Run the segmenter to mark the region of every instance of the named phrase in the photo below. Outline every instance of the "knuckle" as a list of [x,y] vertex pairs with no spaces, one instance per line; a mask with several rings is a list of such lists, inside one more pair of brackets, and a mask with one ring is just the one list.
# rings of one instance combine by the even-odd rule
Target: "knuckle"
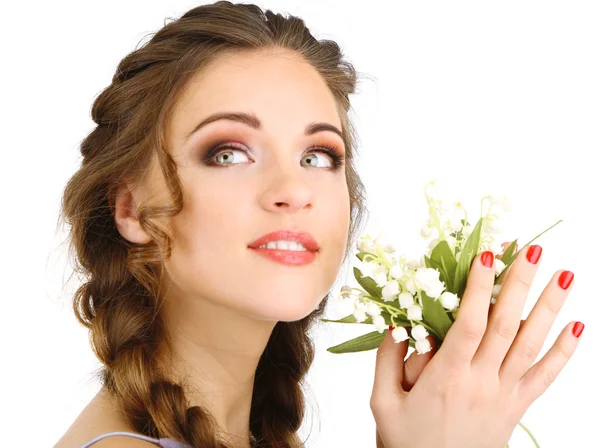
[[471,321],[467,322],[464,322],[462,326],[462,336],[466,341],[471,342],[476,342],[482,339],[486,328],[482,326]]
[[530,364],[534,362],[538,355],[541,348],[536,344],[529,340],[528,340],[522,343],[520,352],[522,357]]
[[507,340],[512,341],[517,333],[520,324],[514,323],[505,317],[499,317],[493,325],[493,332],[502,338]]
[[527,288],[527,289],[530,288],[532,281],[520,273],[516,271],[515,272],[513,276],[512,281],[516,283],[520,286]]
[[557,376],[557,373],[552,370],[548,369],[543,372],[543,384],[545,388],[548,388],[555,380]]
[[546,309],[554,316],[558,315],[559,312],[562,306],[562,304],[557,301],[555,301],[547,300],[545,304]]

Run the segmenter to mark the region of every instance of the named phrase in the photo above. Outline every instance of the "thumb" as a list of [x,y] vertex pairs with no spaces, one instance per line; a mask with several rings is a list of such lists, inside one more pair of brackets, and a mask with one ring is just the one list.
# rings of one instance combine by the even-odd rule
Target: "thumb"
[[372,396],[372,401],[379,402],[387,400],[390,395],[397,397],[406,393],[402,387],[402,383],[404,378],[404,359],[408,351],[408,340],[398,343],[396,343],[392,337],[391,332],[389,329],[385,337],[377,351],[374,382]]

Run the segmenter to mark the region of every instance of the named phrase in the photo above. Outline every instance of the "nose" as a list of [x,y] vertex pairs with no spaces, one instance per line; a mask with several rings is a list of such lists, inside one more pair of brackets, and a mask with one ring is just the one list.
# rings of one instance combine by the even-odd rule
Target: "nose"
[[261,204],[265,210],[272,212],[280,212],[295,213],[304,209],[309,210],[313,207],[315,199],[315,192],[313,187],[302,174],[292,169],[278,169],[276,174],[266,181],[267,186],[262,194],[261,200]]

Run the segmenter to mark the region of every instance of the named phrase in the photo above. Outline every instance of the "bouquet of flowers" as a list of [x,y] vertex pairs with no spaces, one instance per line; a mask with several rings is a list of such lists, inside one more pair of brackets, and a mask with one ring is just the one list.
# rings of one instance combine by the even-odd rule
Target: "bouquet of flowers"
[[[357,262],[352,272],[360,287],[343,286],[337,298],[341,302],[353,304],[353,313],[339,320],[320,319],[325,322],[362,324],[375,325],[374,331],[329,348],[328,352],[340,354],[377,349],[385,337],[387,331],[391,331],[394,342],[407,341],[420,354],[427,353],[432,348],[427,337],[432,336],[439,347],[456,318],[473,259],[479,252],[488,250],[499,256],[502,252],[502,247],[495,237],[499,228],[498,223],[502,214],[510,209],[505,197],[490,195],[482,199],[479,219],[473,227],[469,221],[465,207],[458,201],[451,204],[441,198],[435,180],[425,185],[425,194],[429,208],[429,219],[420,233],[427,243],[429,251],[417,260],[402,256],[397,256],[394,247],[377,243],[382,234],[374,238],[369,233],[361,236],[357,245]],[[507,270],[517,257],[517,240],[514,240],[495,262],[496,279],[490,303],[494,304],[501,288],[499,283]],[[524,247],[530,244],[561,221],[559,221],[527,243]],[[530,436],[537,447],[539,446],[530,431],[523,425],[519,423]]]

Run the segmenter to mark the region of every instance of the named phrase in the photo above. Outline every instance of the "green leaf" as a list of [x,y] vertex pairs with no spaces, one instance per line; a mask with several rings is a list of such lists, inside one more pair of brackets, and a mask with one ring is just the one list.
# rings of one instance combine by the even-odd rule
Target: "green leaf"
[[356,254],[356,255],[358,259],[362,262],[364,258],[367,254],[371,254],[368,252],[361,251]]
[[361,272],[356,266],[353,269],[354,276],[361,287],[369,294],[374,297],[381,298],[382,296],[382,288],[378,286],[372,278],[368,277],[363,277]]
[[444,282],[445,286],[448,291],[455,292],[454,287],[454,278],[457,265],[458,264],[447,241],[442,240],[435,247],[431,254],[431,261],[435,264],[434,268],[440,272],[440,280]]
[[320,321],[324,322],[335,323],[347,323],[368,324],[373,324],[372,320],[372,316],[368,315],[366,320],[362,322],[358,322],[353,314],[351,314],[343,318],[337,320],[333,320],[321,318]]
[[452,324],[452,321],[448,315],[446,310],[442,305],[439,300],[435,300],[427,295],[423,292],[421,292],[421,297],[423,305],[423,319],[435,332],[438,339],[443,340]]
[[459,298],[462,298],[466,285],[470,267],[474,258],[478,252],[480,244],[483,218],[480,218],[466,242],[461,253],[456,269],[454,280],[454,287]]
[[496,283],[500,281],[509,267],[516,259],[519,253],[526,247],[527,247],[545,233],[547,232],[560,223],[563,220],[559,220],[553,225],[542,232],[528,242],[518,251],[506,262],[504,261],[504,257],[502,257],[502,261],[507,265],[505,267],[498,277],[496,277]]
[[[368,315],[366,320],[358,323],[353,313],[343,318],[337,320],[333,320],[322,318],[318,320],[323,322],[336,323],[345,323],[366,324],[373,324],[372,320],[372,316]],[[384,318],[385,322],[391,322],[391,314],[385,311],[381,311],[381,314]],[[410,322],[407,323],[410,325]]]
[[366,351],[378,348],[384,339],[387,332],[385,329],[383,333],[376,331],[363,335],[327,349],[329,352],[337,354]]
[[515,239],[509,246],[505,251],[501,259],[502,262],[506,264],[508,263],[514,252],[517,244],[518,239]]

